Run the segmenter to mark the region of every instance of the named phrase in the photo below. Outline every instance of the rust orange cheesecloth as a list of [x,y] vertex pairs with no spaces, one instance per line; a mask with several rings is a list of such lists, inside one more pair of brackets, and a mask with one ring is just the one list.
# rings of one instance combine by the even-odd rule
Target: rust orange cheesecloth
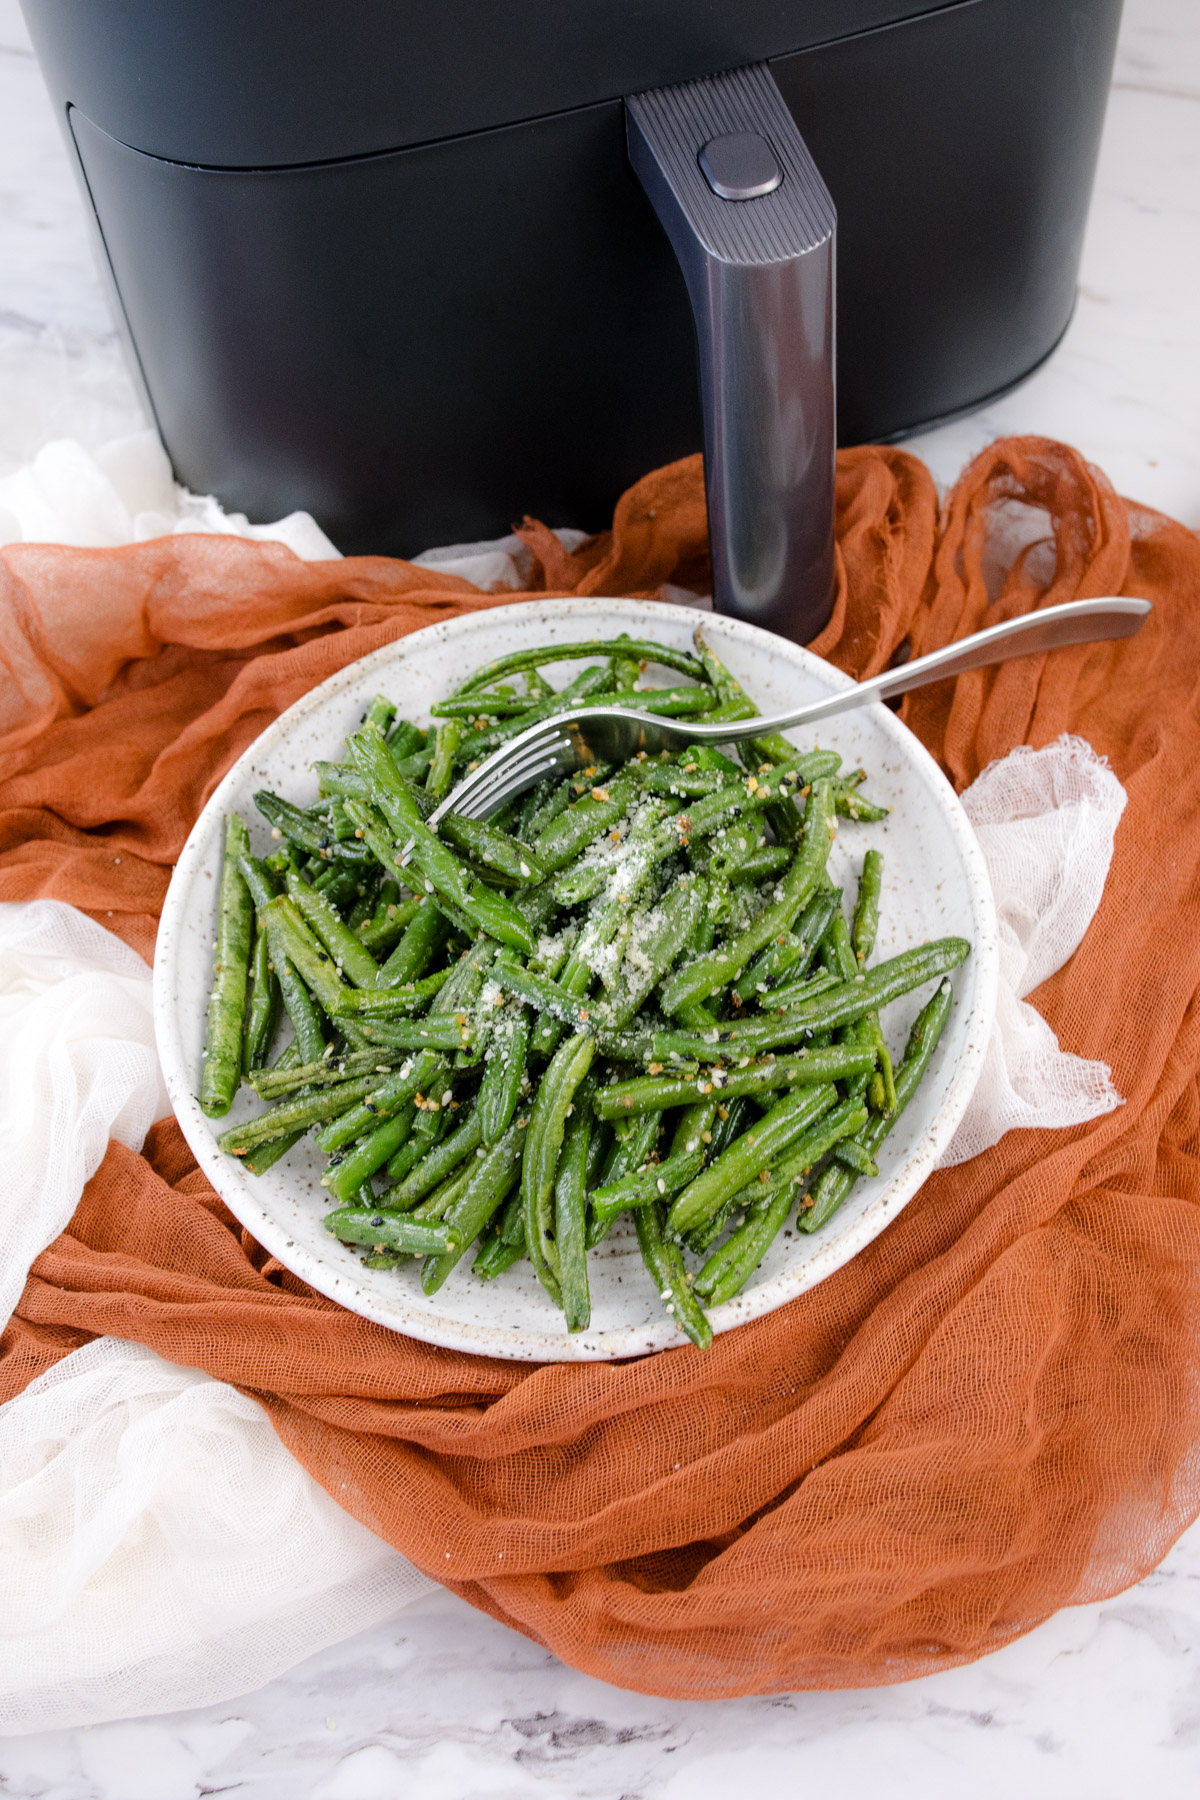
[[[960,789],[1007,750],[1076,731],[1109,761],[1130,795],[1102,904],[1078,952],[1033,998],[1067,1050],[1108,1061],[1125,1106],[1069,1132],[1012,1132],[983,1156],[935,1175],[869,1249],[804,1297],[715,1341],[624,1364],[527,1365],[474,1358],[393,1335],[308,1291],[243,1234],[196,1168],[173,1122],[154,1127],[141,1157],[114,1143],[66,1232],[38,1259],[2,1344],[0,1399],[94,1334],[113,1334],[234,1383],[264,1404],[282,1440],[342,1506],[438,1580],[594,1676],[649,1692],[690,1698],[899,1681],[994,1650],[1062,1606],[1118,1591],[1150,1570],[1200,1508],[1200,707],[1200,541],[1178,524],[1125,502],[1070,448],[1022,438],[993,445],[966,471],[942,508],[923,465],[898,450],[845,451],[838,463],[838,603],[814,649],[857,677],[1032,607],[1113,592],[1147,597],[1155,610],[1137,637],[981,670],[910,696],[902,714]],[[282,547],[195,535],[100,552],[23,544],[0,551],[0,900],[54,896],[84,910],[148,957],[172,864],[199,810],[233,760],[284,707],[351,660],[427,623],[512,600],[385,558],[304,565]],[[568,555],[545,528],[526,522],[540,593],[653,594],[665,581],[705,588],[707,540],[699,459],[650,474],[620,501],[612,529]]]

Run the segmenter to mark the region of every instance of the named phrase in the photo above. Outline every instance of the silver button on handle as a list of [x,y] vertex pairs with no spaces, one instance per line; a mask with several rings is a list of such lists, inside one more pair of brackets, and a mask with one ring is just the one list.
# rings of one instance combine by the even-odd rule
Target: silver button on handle
[[782,184],[783,175],[770,144],[758,132],[742,131],[715,136],[699,151],[698,162],[710,189],[720,198],[730,201],[745,201],[761,197],[774,191]]

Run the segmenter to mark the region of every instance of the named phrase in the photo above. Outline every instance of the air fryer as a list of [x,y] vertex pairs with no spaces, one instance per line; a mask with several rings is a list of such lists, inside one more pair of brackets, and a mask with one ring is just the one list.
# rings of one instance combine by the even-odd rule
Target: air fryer
[[260,520],[304,507],[345,551],[410,555],[430,544],[495,537],[527,510],[552,523],[597,526],[640,473],[704,447],[717,606],[804,640],[831,606],[834,443],[895,438],[985,403],[1027,376],[1052,350],[1068,324],[1120,13],[1114,0],[399,0],[21,0],[81,175],[132,363],[180,481]]

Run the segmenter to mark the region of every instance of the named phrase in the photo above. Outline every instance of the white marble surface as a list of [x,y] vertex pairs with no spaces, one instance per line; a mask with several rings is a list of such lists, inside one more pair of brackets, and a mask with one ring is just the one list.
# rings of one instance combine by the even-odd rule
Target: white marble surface
[[[686,1706],[627,1694],[582,1677],[448,1595],[437,1594],[247,1697],[176,1716],[0,1741],[0,1794],[60,1800],[190,1800],[203,1794],[236,1793],[262,1800],[472,1799],[476,1796],[714,1800],[757,1781],[789,1793],[797,1783],[845,1798],[1047,1800],[1174,1800],[1200,1792],[1200,1527],[1193,1528],[1139,1588],[1100,1604],[1070,1610],[982,1663],[890,1689]],[[1026,386],[982,414],[926,435],[915,444],[943,483],[998,432],[1038,431],[1077,442],[1129,495],[1200,524],[1200,0],[1128,0],[1075,321],[1057,357]],[[25,463],[50,436],[71,435],[91,447],[142,424],[96,279],[69,171],[14,0],[0,0],[0,474]]]

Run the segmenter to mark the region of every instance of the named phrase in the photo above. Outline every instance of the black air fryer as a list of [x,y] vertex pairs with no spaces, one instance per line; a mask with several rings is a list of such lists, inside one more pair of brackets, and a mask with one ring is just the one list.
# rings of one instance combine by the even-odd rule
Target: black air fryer
[[180,481],[260,520],[305,507],[344,550],[411,554],[433,543],[495,537],[526,509],[550,522],[599,527],[622,489],[650,468],[704,447],[718,606],[803,640],[827,615],[831,594],[835,282],[837,309],[836,436],[843,442],[891,438],[984,403],[1028,374],[1054,348],[1069,318],[1120,13],[1117,0],[317,0],[21,0],[44,72],[78,160],[135,367]]

